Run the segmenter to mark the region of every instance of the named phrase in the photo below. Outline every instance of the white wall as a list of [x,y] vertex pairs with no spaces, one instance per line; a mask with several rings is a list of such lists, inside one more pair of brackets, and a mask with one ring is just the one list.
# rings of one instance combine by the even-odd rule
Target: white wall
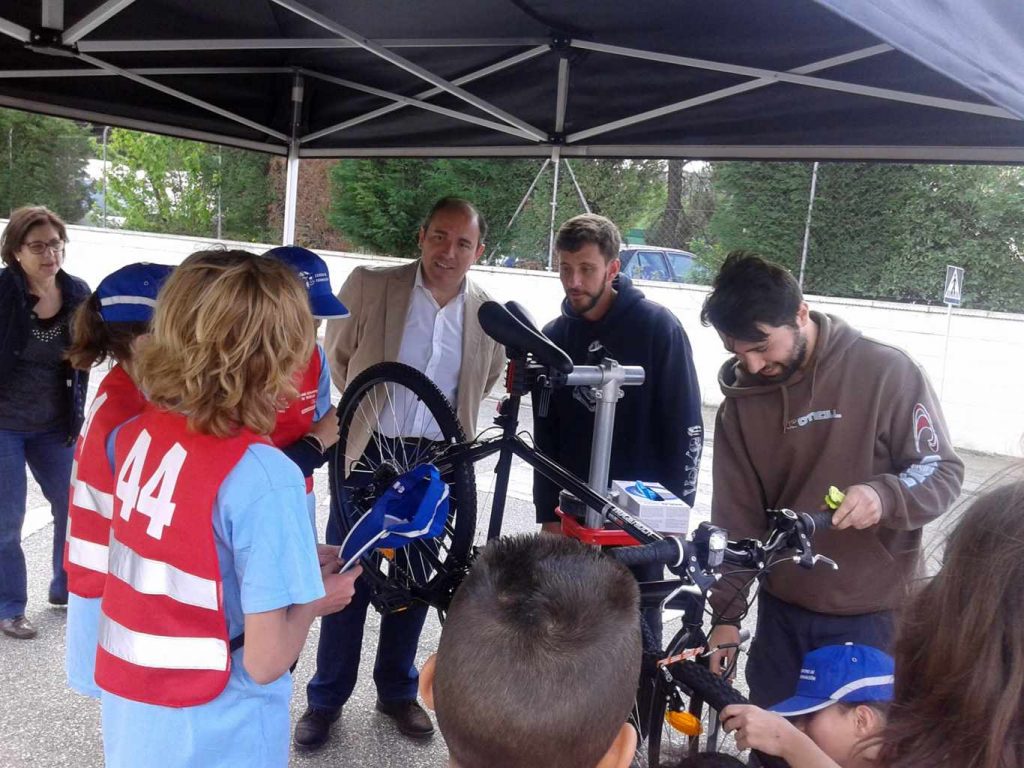
[[[947,420],[957,446],[987,452],[1021,456],[1024,431],[1024,397],[1019,396],[1024,378],[1024,315],[955,310],[952,317],[947,366],[942,399]],[[808,297],[812,308],[839,315],[866,334],[907,350],[923,365],[937,389],[942,377],[947,311],[943,308],[831,298]],[[215,241],[198,238],[166,236],[70,226],[66,266],[68,271],[87,280],[93,287],[106,274],[121,265],[135,261],[176,264],[194,250],[210,247]],[[705,403],[716,404],[721,398],[716,379],[717,371],[726,355],[715,332],[699,324],[699,311],[707,291],[704,287],[642,282],[637,283],[649,298],[668,307],[680,318],[690,338]],[[475,267],[474,278],[498,300],[514,299],[525,305],[541,325],[556,315],[563,293],[556,274],[492,267]],[[349,254],[322,252],[329,264],[333,285],[338,288],[356,264],[393,262],[398,260]],[[230,246],[259,252],[272,246],[229,242]]]

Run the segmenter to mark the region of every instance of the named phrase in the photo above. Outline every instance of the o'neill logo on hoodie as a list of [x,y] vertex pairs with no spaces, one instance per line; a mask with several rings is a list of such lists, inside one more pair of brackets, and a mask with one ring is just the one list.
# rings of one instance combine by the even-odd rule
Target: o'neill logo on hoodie
[[842,419],[842,414],[834,409],[814,411],[790,420],[786,425],[787,431],[807,426],[813,422]]
[[929,413],[923,404],[917,403],[913,410],[913,417],[915,448],[918,453],[923,453],[921,445],[923,439],[931,453],[937,453],[939,449],[939,443],[937,434],[935,430]]

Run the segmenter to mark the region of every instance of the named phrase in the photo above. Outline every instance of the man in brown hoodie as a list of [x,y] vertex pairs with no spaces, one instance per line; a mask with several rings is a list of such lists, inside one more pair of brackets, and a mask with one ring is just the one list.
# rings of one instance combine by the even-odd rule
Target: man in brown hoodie
[[[937,399],[923,371],[904,351],[864,337],[838,317],[810,311],[794,278],[784,269],[746,252],[734,252],[725,260],[702,310],[702,321],[715,327],[733,357],[723,365],[718,378],[725,398],[717,414],[714,436],[712,522],[727,529],[731,539],[763,536],[767,523],[764,509],[786,507],[799,511],[817,511],[830,485],[842,489],[847,496],[833,517],[833,529],[816,533],[814,550],[837,561],[839,569],[806,571],[787,561],[772,569],[759,596],[757,629],[745,671],[752,702],[766,707],[793,694],[805,653],[820,646],[853,642],[886,649],[890,644],[893,616],[920,567],[922,527],[948,510],[960,492],[964,466],[954,451]],[[716,625],[709,640],[711,647],[738,641],[738,626],[745,608],[745,577],[737,574],[723,578],[711,593]],[[728,652],[716,654],[715,664],[721,664]]]

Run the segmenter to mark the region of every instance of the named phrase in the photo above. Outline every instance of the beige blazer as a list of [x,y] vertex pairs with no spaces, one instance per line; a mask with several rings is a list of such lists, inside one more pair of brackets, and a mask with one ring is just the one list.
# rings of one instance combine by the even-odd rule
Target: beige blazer
[[[328,321],[326,329],[325,350],[334,384],[341,391],[364,370],[379,362],[397,360],[419,259],[396,267],[356,267],[342,286],[338,297],[351,313],[346,319]],[[503,372],[505,361],[504,348],[484,333],[477,318],[479,306],[491,298],[468,277],[463,328],[462,361],[458,382],[456,412],[468,439],[472,439],[477,432],[477,417],[481,402]],[[354,422],[346,452],[349,463],[361,456],[369,439],[369,430],[357,430]]]

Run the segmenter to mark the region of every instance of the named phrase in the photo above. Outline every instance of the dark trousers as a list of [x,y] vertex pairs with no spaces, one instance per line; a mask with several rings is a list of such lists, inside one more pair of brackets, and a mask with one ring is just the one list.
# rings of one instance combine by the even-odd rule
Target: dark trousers
[[27,464],[50,506],[53,520],[52,576],[49,587],[49,596],[67,599],[67,577],[63,565],[68,513],[68,493],[74,448],[66,444],[67,430],[44,432],[27,432],[0,430],[0,620],[25,614],[27,599],[26,563],[21,545],[21,532],[26,513],[27,483],[25,468]]
[[[356,683],[361,656],[365,620],[371,591],[362,578],[356,581],[355,594],[350,604],[342,611],[323,617],[317,651],[317,670],[307,686],[307,699],[309,706],[332,712],[343,706],[352,694]],[[415,660],[419,639],[428,611],[426,604],[415,603],[406,610],[382,616],[376,657],[373,674],[379,698],[386,701],[416,699],[419,678]],[[336,462],[333,455],[329,461],[332,495],[325,542],[337,545],[342,543],[344,535],[340,522],[340,508],[334,494]]]
[[891,611],[845,616],[816,613],[785,602],[762,590],[759,595],[757,624],[746,666],[746,678],[750,691],[750,702],[762,707],[771,706],[793,695],[798,681],[803,658],[807,652],[828,645],[837,645],[849,642],[872,646],[890,654],[895,614]]

